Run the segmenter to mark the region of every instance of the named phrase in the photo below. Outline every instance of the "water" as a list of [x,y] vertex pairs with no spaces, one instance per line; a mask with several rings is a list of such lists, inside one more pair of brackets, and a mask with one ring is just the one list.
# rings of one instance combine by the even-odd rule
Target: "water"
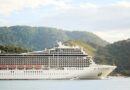
[[0,80],[0,90],[130,90],[130,78],[110,78],[112,79],[98,80]]

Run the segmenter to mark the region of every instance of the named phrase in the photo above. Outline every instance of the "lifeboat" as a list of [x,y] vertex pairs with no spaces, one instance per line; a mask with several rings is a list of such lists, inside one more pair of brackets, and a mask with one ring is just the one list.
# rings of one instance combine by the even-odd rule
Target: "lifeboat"
[[7,68],[7,65],[0,65],[0,68],[3,69]]
[[24,65],[17,65],[18,70],[19,69],[23,69],[24,67]]
[[41,69],[43,67],[40,65],[34,65],[34,68],[37,69]]
[[8,65],[8,68],[13,69],[17,68],[16,67],[16,65]]
[[34,67],[31,65],[26,65],[25,68],[28,69],[32,69]]

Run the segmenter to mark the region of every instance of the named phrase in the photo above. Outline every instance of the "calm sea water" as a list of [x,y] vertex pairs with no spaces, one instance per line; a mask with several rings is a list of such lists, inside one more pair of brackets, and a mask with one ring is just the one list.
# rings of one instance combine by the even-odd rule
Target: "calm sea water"
[[0,80],[0,90],[130,90],[130,78],[110,78],[112,79],[98,80]]

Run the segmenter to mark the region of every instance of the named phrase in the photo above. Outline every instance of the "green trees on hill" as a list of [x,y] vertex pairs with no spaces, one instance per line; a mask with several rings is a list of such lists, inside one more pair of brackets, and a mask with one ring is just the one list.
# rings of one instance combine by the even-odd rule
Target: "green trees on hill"
[[97,56],[96,54],[95,61],[98,63],[103,63],[108,64],[115,65],[117,66],[116,73],[121,73],[121,74],[130,76],[130,39],[127,40],[119,41],[112,44],[106,46],[106,47],[98,49],[97,52]]
[[34,50],[41,50],[45,48],[49,48],[54,46],[55,45],[57,41],[62,41],[62,42],[70,40],[79,40],[89,43],[93,43],[97,45],[104,46],[108,44],[108,43],[97,36],[95,34],[88,32],[72,31],[73,32],[69,31],[64,31],[60,29],[44,27],[38,27],[22,26],[12,26],[10,27],[0,27],[0,45],[8,45],[12,44],[13,45],[20,46],[28,48],[32,48]]
[[5,45],[7,46],[0,45],[0,52],[4,54],[4,53],[8,54],[6,53],[12,53],[10,54],[15,53],[22,53],[31,51],[31,49],[27,49],[25,48],[19,47],[12,45]]

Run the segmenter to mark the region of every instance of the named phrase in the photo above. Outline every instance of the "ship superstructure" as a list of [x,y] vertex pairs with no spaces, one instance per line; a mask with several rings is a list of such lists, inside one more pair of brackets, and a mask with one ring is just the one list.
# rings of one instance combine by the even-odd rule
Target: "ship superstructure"
[[78,47],[78,46],[75,47],[65,46],[60,42],[57,44],[60,46],[49,49],[46,49],[42,51],[37,51],[25,53],[17,54],[0,54],[0,79],[97,79],[104,78],[116,68],[116,66],[102,65],[98,65],[94,63],[92,59],[83,49]]

